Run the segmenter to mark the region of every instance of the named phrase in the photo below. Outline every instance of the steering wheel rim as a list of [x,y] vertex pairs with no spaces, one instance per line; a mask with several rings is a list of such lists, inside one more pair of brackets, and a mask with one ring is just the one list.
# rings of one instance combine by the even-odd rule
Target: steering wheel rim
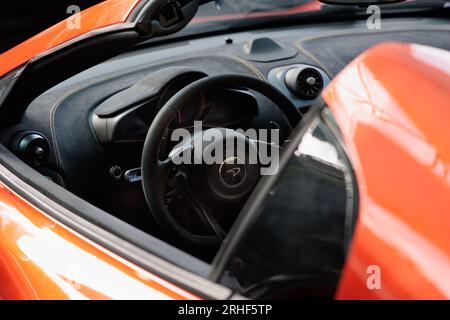
[[179,224],[166,207],[164,199],[166,185],[164,180],[170,160],[161,161],[159,153],[161,141],[175,114],[180,110],[184,104],[201,92],[219,87],[229,87],[234,86],[245,87],[255,91],[270,99],[283,113],[291,130],[301,119],[301,115],[293,103],[279,90],[263,80],[243,75],[218,75],[204,78],[196,81],[185,87],[172,97],[160,110],[153,121],[148,131],[144,144],[141,163],[142,175],[142,185],[146,201],[154,218],[159,226],[172,237],[182,242],[187,243],[198,248],[210,247],[219,245],[221,241],[214,235],[198,235],[192,233]]

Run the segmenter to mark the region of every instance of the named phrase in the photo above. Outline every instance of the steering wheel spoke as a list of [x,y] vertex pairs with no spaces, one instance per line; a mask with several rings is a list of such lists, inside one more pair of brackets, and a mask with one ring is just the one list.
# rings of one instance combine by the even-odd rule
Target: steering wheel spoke
[[212,213],[211,208],[203,203],[189,187],[190,186],[184,186],[186,187],[179,191],[181,192],[184,198],[190,202],[191,206],[197,215],[200,221],[215,234],[220,241],[224,241],[226,234],[222,227],[221,227],[219,223]]
[[157,162],[157,166],[158,170],[161,170],[162,172],[166,172],[168,169],[172,161],[172,160],[168,158],[164,160],[158,160]]
[[158,159],[156,162],[156,165],[154,169],[154,174],[157,178],[158,182],[162,184],[165,188],[166,184],[166,177],[170,167],[171,161],[170,159],[166,159],[162,161]]

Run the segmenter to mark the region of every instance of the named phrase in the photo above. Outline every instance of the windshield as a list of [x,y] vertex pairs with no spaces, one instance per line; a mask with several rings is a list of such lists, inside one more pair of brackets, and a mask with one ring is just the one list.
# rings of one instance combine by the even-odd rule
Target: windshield
[[273,13],[285,14],[285,15],[303,12],[313,11],[317,11],[321,9],[322,3],[316,0],[279,0],[275,1],[271,0],[222,0],[220,1],[213,1],[201,6],[193,22],[197,23],[213,21],[235,20],[259,17],[269,16]]
[[[316,0],[224,0],[215,0],[201,6],[195,18],[191,21],[191,25],[196,24],[230,22],[248,21],[253,19],[289,16],[313,13],[321,15],[331,15],[344,12],[364,13],[367,9],[356,6],[345,6],[327,5]],[[447,1],[443,0],[408,0],[405,2],[381,6],[382,10],[401,9],[417,9],[417,7],[444,7]]]

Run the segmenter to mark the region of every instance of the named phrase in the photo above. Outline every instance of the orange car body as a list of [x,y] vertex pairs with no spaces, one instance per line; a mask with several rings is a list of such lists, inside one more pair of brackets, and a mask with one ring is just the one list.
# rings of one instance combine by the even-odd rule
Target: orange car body
[[[338,76],[323,94],[340,126],[354,167],[359,187],[359,219],[337,298],[410,299],[450,299],[450,291],[450,214],[450,127],[447,121],[450,117],[450,52],[417,45],[387,43],[371,49],[359,57]],[[373,270],[369,266],[379,268],[382,286],[378,289],[368,290],[367,283]]]
[[65,20],[42,32],[4,53],[0,55],[0,76],[26,63],[37,56],[66,42],[98,29],[117,24],[125,23],[129,15],[140,0],[109,0],[100,3],[90,8],[79,13],[78,21],[80,21],[79,25],[74,25],[76,22],[73,17]]
[[[377,46],[361,55],[333,80],[323,94],[339,125],[357,176],[359,195],[359,215],[355,233],[336,297],[342,299],[450,298],[450,215],[450,147],[448,140],[450,129],[447,123],[450,118],[450,52],[415,45],[390,43]],[[199,299],[195,295],[127,261],[67,227],[35,207],[0,181],[0,299],[95,299],[126,298],[159,299]],[[83,12],[82,29],[73,31],[63,22],[0,56],[0,75],[3,75],[46,51],[83,34],[111,24],[125,23],[128,15],[139,0],[109,0]],[[380,271],[381,287],[370,287],[372,271]]]

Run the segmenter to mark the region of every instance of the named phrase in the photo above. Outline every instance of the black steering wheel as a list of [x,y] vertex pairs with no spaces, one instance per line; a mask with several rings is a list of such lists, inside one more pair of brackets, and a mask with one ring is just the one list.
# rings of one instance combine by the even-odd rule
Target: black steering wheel
[[[167,156],[162,157],[161,146],[166,143],[169,128],[174,118],[184,105],[203,92],[217,88],[232,87],[246,88],[257,92],[268,98],[281,110],[287,121],[290,130],[296,126],[301,119],[301,114],[289,99],[280,91],[268,83],[252,77],[240,75],[221,75],[208,77],[198,80],[185,87],[172,97],[161,109],[151,124],[144,143],[141,166],[142,170],[142,181],[143,189],[147,203],[159,227],[179,242],[199,249],[218,246],[226,235],[213,211],[214,207],[218,208],[242,202],[246,200],[258,181],[259,177],[258,165],[245,163],[234,157],[226,158],[222,164],[200,165],[189,165],[190,176],[194,177],[195,181],[184,181],[185,185],[200,187],[201,191],[196,193],[191,190],[196,188],[188,188],[183,191],[186,197],[190,198],[190,203],[195,207],[195,211],[205,228],[210,230],[205,234],[196,234],[180,224],[171,213],[165,202],[165,198],[168,187],[181,182],[179,178],[168,179],[169,172],[174,173],[173,153],[178,153],[174,150]],[[225,139],[235,139],[244,141],[251,148],[255,146],[244,136],[236,133],[230,129],[220,128],[224,133]],[[182,150],[184,146],[175,146],[176,150]],[[223,172],[229,172],[226,177]]]

